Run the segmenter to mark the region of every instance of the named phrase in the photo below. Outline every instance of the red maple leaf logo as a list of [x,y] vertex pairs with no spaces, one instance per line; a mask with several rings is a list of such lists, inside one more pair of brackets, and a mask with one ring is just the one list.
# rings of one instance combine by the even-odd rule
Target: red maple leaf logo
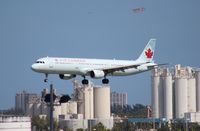
[[153,53],[149,47],[147,51],[145,51],[146,57],[150,59],[151,57],[152,59]]

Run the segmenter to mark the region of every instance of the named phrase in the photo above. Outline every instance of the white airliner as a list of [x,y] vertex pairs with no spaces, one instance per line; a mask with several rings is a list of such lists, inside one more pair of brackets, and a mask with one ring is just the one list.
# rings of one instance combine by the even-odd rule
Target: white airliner
[[86,76],[89,76],[93,78],[103,78],[102,83],[105,84],[109,84],[109,80],[105,77],[110,76],[123,76],[132,75],[150,70],[154,68],[156,66],[158,66],[158,64],[154,63],[153,59],[156,40],[157,39],[150,39],[150,40],[137,60],[118,60],[112,59],[114,60],[102,59],[91,59],[71,58],[49,57],[41,58],[36,61],[31,67],[33,71],[41,73],[44,73],[46,77],[44,81],[47,82],[48,78],[48,74],[58,74],[61,79],[67,80],[73,78],[74,78],[78,75],[83,76],[82,84],[88,84],[88,79],[87,81]]

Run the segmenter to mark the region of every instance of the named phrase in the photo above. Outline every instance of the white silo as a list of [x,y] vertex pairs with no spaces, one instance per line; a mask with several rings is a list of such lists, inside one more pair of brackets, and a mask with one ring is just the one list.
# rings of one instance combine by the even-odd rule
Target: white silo
[[158,94],[159,98],[158,101],[159,99],[159,118],[163,118],[164,116],[164,94],[163,83],[163,79],[164,78],[160,77],[160,81],[159,90],[158,89],[159,93],[159,96]]
[[84,114],[84,88],[76,88],[75,91],[77,95],[76,97],[77,103],[77,110],[78,114]]
[[61,115],[61,106],[54,106],[53,115],[54,119],[58,120],[59,119],[59,115]]
[[105,119],[110,118],[110,88],[108,87],[95,87],[94,90],[94,117],[97,118],[103,118]]
[[61,115],[67,115],[68,107],[69,103],[61,103]]
[[195,78],[189,78],[188,81],[188,98],[187,96],[188,100],[188,112],[196,112],[196,85]]
[[92,82],[90,82],[90,80],[88,85],[82,85],[77,81],[75,80],[73,81],[74,87],[73,99],[77,102],[77,113],[79,114],[83,114],[84,119],[93,119],[94,117],[94,100],[93,93],[94,95],[93,86]]
[[33,103],[27,103],[26,106],[26,115],[29,116],[30,115],[31,116],[35,115],[33,113]]
[[[84,114],[84,86],[80,84],[80,82],[79,81],[74,79],[75,80],[72,80],[74,88],[74,91],[72,95],[74,97],[72,99],[76,101],[77,101],[77,113],[80,114]],[[90,82],[89,83],[90,85]]]
[[152,113],[152,117],[155,118],[159,118],[159,93],[161,86],[161,82],[159,69],[158,68],[154,68],[156,69],[152,70],[151,83],[151,99]]
[[200,112],[200,71],[196,71],[195,73],[196,85],[196,103],[197,105],[196,104],[197,110],[197,112]]
[[173,95],[172,80],[172,76],[169,70],[167,68],[165,69],[164,70],[164,71],[162,75],[163,82],[162,86],[163,84],[164,96],[163,94],[164,99],[163,97],[164,103],[163,101],[164,105],[164,118],[168,119],[167,120],[167,121],[173,118]]
[[77,102],[75,101],[71,101],[67,102],[70,103],[68,105],[69,113],[72,114],[77,114]]
[[41,103],[33,103],[33,115],[36,116],[40,115],[41,113]]
[[48,114],[48,108],[46,103],[45,102],[41,102],[41,108],[40,106],[41,110],[41,114]]
[[[79,114],[84,114],[84,102],[80,101],[82,102],[77,102],[77,110],[78,114]],[[83,116],[84,116],[85,115],[83,115]]]
[[89,84],[90,85],[85,85],[84,88],[84,111],[83,115],[84,113],[84,118],[87,119],[93,119],[94,117],[94,98],[93,93],[94,95],[94,90],[93,86]]
[[188,98],[187,100],[188,94],[187,96],[188,92],[188,81],[186,77],[182,77],[178,76],[180,77],[175,77],[175,117],[178,118],[182,118],[184,117],[184,113],[187,112],[188,112],[188,107],[187,109],[188,102]]

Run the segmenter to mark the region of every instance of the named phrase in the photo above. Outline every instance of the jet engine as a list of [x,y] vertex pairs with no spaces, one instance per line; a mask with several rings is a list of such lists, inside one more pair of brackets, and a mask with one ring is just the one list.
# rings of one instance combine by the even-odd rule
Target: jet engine
[[143,65],[139,66],[136,68],[142,71],[147,70],[148,70],[148,67]]
[[70,74],[59,74],[60,79],[67,80],[71,79],[76,77],[76,75]]
[[91,70],[90,76],[93,78],[101,78],[105,76],[105,75],[104,71],[100,70],[93,70],[92,72]]

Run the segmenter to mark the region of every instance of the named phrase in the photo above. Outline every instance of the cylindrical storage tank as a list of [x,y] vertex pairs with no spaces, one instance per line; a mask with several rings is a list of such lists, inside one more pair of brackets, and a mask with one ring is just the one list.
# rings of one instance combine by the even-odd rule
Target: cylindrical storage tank
[[29,116],[33,116],[34,115],[33,112],[33,103],[27,103],[26,106],[26,115]]
[[54,106],[54,108],[53,115],[54,119],[58,120],[59,119],[59,115],[61,115],[61,106]]
[[76,90],[78,95],[78,96],[77,99],[78,97],[77,106],[77,110],[78,114],[84,114],[84,89],[82,88],[83,89]]
[[72,114],[77,114],[77,102],[75,101],[70,101],[69,104],[69,108],[68,106],[69,110],[69,113]]
[[196,102],[197,112],[200,112],[200,71],[196,71],[195,73],[196,83]]
[[103,118],[105,119],[110,118],[110,88],[108,87],[95,87],[94,90],[94,117],[97,118]]
[[33,106],[33,115],[36,116],[40,115],[41,113],[41,103],[34,103]]
[[196,82],[195,84],[195,78],[189,78],[188,81],[188,112],[196,112],[196,84],[195,86]]
[[93,97],[94,91],[93,93],[94,89],[92,86],[88,85],[89,86],[84,87],[84,118],[87,119],[93,119],[94,117],[94,95]]
[[61,103],[61,115],[67,115],[68,107],[69,104],[67,103]]
[[77,105],[77,110],[78,114],[84,114],[84,102],[78,102]]
[[155,70],[152,70],[151,85],[151,99],[152,113],[152,117],[155,118],[159,118],[159,91],[161,84],[160,77],[157,72],[157,69],[153,69]]
[[164,116],[164,92],[163,85],[163,81],[162,77],[160,77],[160,80],[158,88],[159,93],[158,91],[159,95],[158,93],[159,107],[159,118],[163,118]]
[[182,118],[184,117],[184,113],[189,111],[187,109],[188,101],[187,96],[188,90],[187,92],[188,87],[187,89],[188,84],[187,82],[187,78],[175,78],[175,117],[178,118]]
[[41,105],[40,109],[41,107],[41,114],[46,114],[47,116],[48,112],[48,108],[46,103],[44,102],[42,102]]
[[164,77],[163,78],[163,82],[164,98],[164,119],[165,117],[167,121],[168,121],[173,118],[173,105],[172,107],[173,103],[173,94],[172,90],[173,92],[172,83],[172,77],[170,74]]

